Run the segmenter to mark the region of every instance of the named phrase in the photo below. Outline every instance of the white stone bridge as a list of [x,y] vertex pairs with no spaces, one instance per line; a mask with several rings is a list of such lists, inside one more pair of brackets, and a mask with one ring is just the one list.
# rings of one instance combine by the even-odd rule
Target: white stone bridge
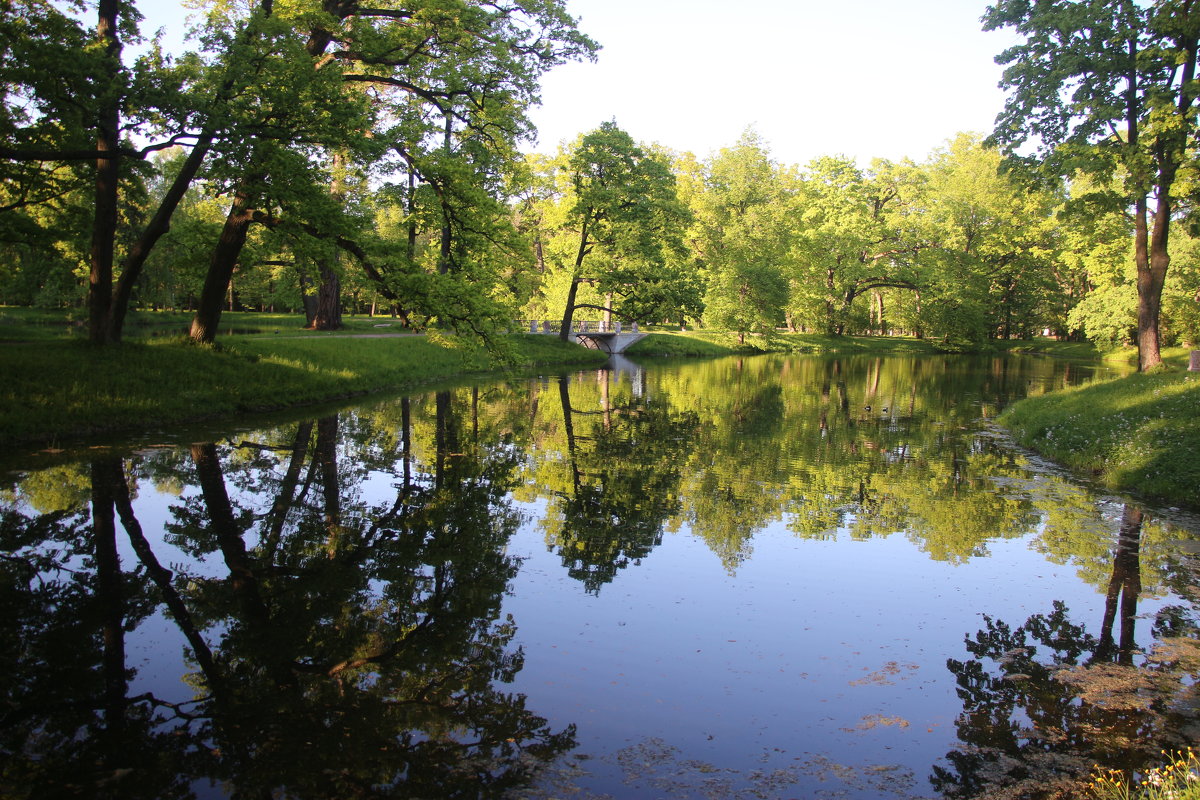
[[[639,332],[636,321],[627,329],[619,320],[609,324],[602,322],[581,320],[573,323],[569,339],[589,348],[599,350],[611,354],[619,354],[648,334]],[[519,328],[534,334],[558,335],[561,329],[561,321],[537,320],[526,320],[518,323]]]

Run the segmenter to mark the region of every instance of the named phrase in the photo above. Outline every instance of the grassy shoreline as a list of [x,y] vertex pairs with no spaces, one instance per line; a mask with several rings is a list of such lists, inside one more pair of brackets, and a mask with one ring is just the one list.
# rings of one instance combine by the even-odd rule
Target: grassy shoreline
[[[4,308],[0,318],[0,444],[52,445],[99,435],[133,434],[159,428],[312,406],[369,394],[409,389],[457,377],[538,366],[596,366],[604,360],[601,354],[545,336],[515,335],[504,337],[505,352],[499,356],[452,337],[366,337],[399,332],[399,326],[384,318],[355,317],[341,335],[299,330],[294,316],[250,313],[225,317],[230,326],[245,333],[221,337],[219,346],[207,348],[184,344],[176,334],[130,342],[113,348],[94,348],[79,340],[78,326],[53,313]],[[1165,352],[1171,371],[1153,375],[1136,375],[1023,400],[1006,410],[999,420],[1021,444],[1111,487],[1200,509],[1200,383],[1200,375],[1182,372],[1188,352],[1180,348]],[[703,331],[651,333],[628,352],[630,356],[705,357],[758,353],[887,354],[931,354],[939,352],[937,342],[899,337],[836,337],[808,334],[748,335],[741,344],[732,333]],[[1085,343],[1038,340],[992,343],[993,350],[1129,362],[1137,356],[1130,350],[1104,355]],[[182,315],[151,315],[142,328],[175,334]]]
[[0,372],[6,377],[0,388],[0,443],[54,445],[100,434],[133,433],[172,425],[307,406],[379,392],[401,390],[461,376],[540,366],[596,366],[605,360],[603,354],[545,336],[516,335],[504,338],[505,353],[497,355],[453,338],[417,337],[363,338],[348,336],[301,338],[230,337],[217,347],[196,347],[175,339],[98,348],[76,341],[40,341],[0,345]]
[[1200,373],[1184,372],[1188,351],[1178,348],[1167,352],[1165,371],[1149,374],[1135,374],[1020,400],[1004,411],[997,421],[1011,431],[1018,443],[1060,463],[1074,471],[1089,476],[1106,487],[1194,509],[1200,509]]

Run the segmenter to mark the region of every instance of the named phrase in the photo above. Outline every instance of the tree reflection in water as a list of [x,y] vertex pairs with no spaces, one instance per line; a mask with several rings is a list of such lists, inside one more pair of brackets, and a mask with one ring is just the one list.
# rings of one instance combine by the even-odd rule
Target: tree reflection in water
[[[507,500],[517,459],[510,452],[463,447],[461,421],[448,393],[437,396],[433,469],[414,470],[408,402],[395,458],[396,497],[378,505],[361,500],[363,471],[339,464],[343,433],[336,415],[296,426],[287,445],[192,445],[190,459],[156,465],[198,489],[173,506],[168,538],[198,561],[187,567],[165,567],[135,518],[122,459],[98,459],[91,466],[91,510],[40,515],[3,512],[5,659],[0,794],[15,797],[191,797],[211,781],[232,797],[375,797],[493,797],[527,780],[536,766],[574,747],[574,728],[554,732],[525,706],[525,696],[502,691],[522,667],[522,652],[510,646],[516,629],[512,619],[500,619],[500,601],[518,565],[503,549],[520,521]],[[125,651],[125,639],[156,612],[169,619],[187,644],[194,698],[174,699],[128,691],[138,676]],[[118,557],[118,520],[139,563],[122,565]],[[264,514],[250,503],[268,501]]]
[[585,411],[571,405],[571,376],[559,377],[558,386],[566,443],[565,466],[570,476],[545,522],[550,531],[549,546],[559,554],[570,576],[583,582],[587,592],[596,593],[624,567],[648,556],[662,541],[664,523],[680,511],[679,487],[686,458],[690,453],[697,423],[696,414],[672,410],[666,403],[649,400],[617,406],[610,395],[609,371],[600,374],[599,408]]
[[[844,701],[846,670],[877,670],[871,656],[911,621],[938,670],[948,656],[943,596],[914,585],[918,573],[971,589],[973,613],[1006,592],[1107,600],[1091,634],[1056,607],[1017,626],[991,618],[927,699],[929,720],[957,715],[964,746],[941,762],[932,779],[948,797],[1018,795],[1088,771],[1094,761],[1136,767],[1189,722],[1179,698],[1193,658],[1194,612],[1180,606],[1161,612],[1154,628],[1159,650],[1141,655],[1133,645],[1139,593],[1185,595],[1190,580],[1178,569],[1177,529],[1129,509],[1124,534],[1112,553],[1107,500],[1031,466],[977,420],[994,414],[995,397],[1057,383],[1060,367],[1046,360],[949,358],[735,358],[692,362],[643,374],[635,383],[608,372],[468,387],[358,409],[245,436],[122,459],[94,454],[0,486],[0,796],[496,796],[574,745],[575,729],[552,730],[505,681],[527,680],[537,708],[561,727],[580,718],[577,699],[613,689],[587,739],[591,766],[659,719],[665,748],[649,748],[667,772],[685,764],[710,764],[749,782],[762,765],[735,753],[734,736],[685,744],[696,729],[688,711],[674,716],[634,706],[650,693],[712,717],[724,714],[741,742],[746,729],[770,738],[775,766],[794,784],[875,769],[853,761],[873,741],[920,745],[909,731],[858,728],[857,723],[905,702],[889,681],[856,688]],[[594,653],[612,648],[602,636],[568,655],[555,637],[574,635],[627,602],[638,609],[667,587],[685,601],[729,587],[732,614],[720,649],[684,644],[697,657],[656,685],[664,637],[650,634],[660,614],[619,655],[630,686],[595,677]],[[740,726],[757,698],[826,702],[835,716]],[[795,596],[831,622],[823,645],[767,628],[769,620],[793,620]],[[853,621],[887,614],[876,598],[914,586],[903,624],[873,631]],[[1006,580],[974,592],[974,569],[1021,552]],[[830,563],[829,597],[797,591],[811,563]],[[524,668],[513,622],[502,615],[502,600],[518,608],[537,668]],[[821,662],[850,633],[866,642],[838,669]],[[709,635],[712,607],[703,620],[681,616],[680,637]],[[927,773],[930,756],[923,752],[887,775]],[[597,769],[597,783],[567,787],[622,795]],[[738,636],[743,602],[762,628]],[[581,613],[564,626],[560,605],[581,600]],[[519,551],[537,562],[516,581]],[[780,570],[763,570],[762,554],[778,553]],[[1039,575],[1043,562],[1078,578]],[[695,796],[698,784],[680,785],[676,796]],[[874,784],[846,790],[876,797]]]
[[[1098,638],[1070,620],[1066,605],[1056,601],[1051,613],[1033,615],[1017,628],[984,615],[985,627],[965,641],[971,660],[948,660],[947,667],[955,675],[963,710],[956,723],[961,748],[946,754],[947,765],[936,765],[929,781],[948,798],[1049,798],[1077,796],[1096,765],[1133,772],[1161,762],[1163,750],[1188,745],[1196,733],[1197,696],[1194,686],[1200,675],[1200,651],[1196,607],[1169,606],[1159,613],[1154,629],[1155,645],[1144,656],[1137,651],[1134,635],[1141,581],[1140,550],[1144,512],[1128,503],[1123,511]],[[1119,614],[1119,635],[1113,636]]]

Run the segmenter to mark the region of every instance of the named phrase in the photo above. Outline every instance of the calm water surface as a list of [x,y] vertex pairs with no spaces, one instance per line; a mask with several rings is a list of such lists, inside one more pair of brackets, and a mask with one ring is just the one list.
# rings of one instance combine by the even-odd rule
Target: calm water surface
[[1098,762],[1133,768],[1193,736],[1196,615],[1189,597],[1200,526],[1190,515],[1095,491],[1010,445],[990,421],[1012,399],[1097,377],[1093,366],[1033,357],[754,358],[640,367],[624,360],[608,370],[459,387],[178,445],[100,449],[11,473],[0,496],[4,707],[0,708],[0,795],[19,797],[715,797],[976,797],[1050,787]]

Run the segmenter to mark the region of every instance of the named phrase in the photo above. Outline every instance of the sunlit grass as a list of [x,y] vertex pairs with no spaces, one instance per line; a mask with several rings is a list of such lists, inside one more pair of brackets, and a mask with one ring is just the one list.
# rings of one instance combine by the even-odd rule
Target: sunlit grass
[[[24,307],[0,306],[0,341],[83,340],[87,334],[87,315],[85,309],[41,309]],[[226,312],[221,315],[218,337],[223,338],[231,334],[312,337],[328,336],[326,332],[304,330],[305,316],[299,313],[254,312],[248,311]],[[183,335],[188,329],[193,317],[193,312],[134,310],[125,318],[124,339],[139,340]],[[343,333],[398,333],[406,331],[399,319],[382,316],[348,315],[343,315]]]
[[819,353],[834,354],[877,353],[884,354],[907,353],[933,353],[938,351],[935,343],[910,337],[838,336],[796,333],[746,334],[742,343],[735,332],[701,330],[697,331],[651,333],[627,350],[629,355],[680,356],[710,356],[743,353]]
[[1089,473],[1105,485],[1200,508],[1200,391],[1200,374],[1177,371],[1139,374],[1025,399],[1006,410],[999,421],[1013,430],[1019,442],[1078,471]]
[[26,441],[49,442],[102,432],[143,430],[184,422],[301,406],[379,391],[403,389],[439,380],[511,366],[603,362],[604,355],[547,337],[523,336],[504,337],[508,359],[501,360],[487,351],[451,340],[436,342],[423,337],[387,338],[237,338],[222,346],[204,347],[182,343],[179,339],[96,348],[78,341],[53,341],[0,344],[0,442]]

